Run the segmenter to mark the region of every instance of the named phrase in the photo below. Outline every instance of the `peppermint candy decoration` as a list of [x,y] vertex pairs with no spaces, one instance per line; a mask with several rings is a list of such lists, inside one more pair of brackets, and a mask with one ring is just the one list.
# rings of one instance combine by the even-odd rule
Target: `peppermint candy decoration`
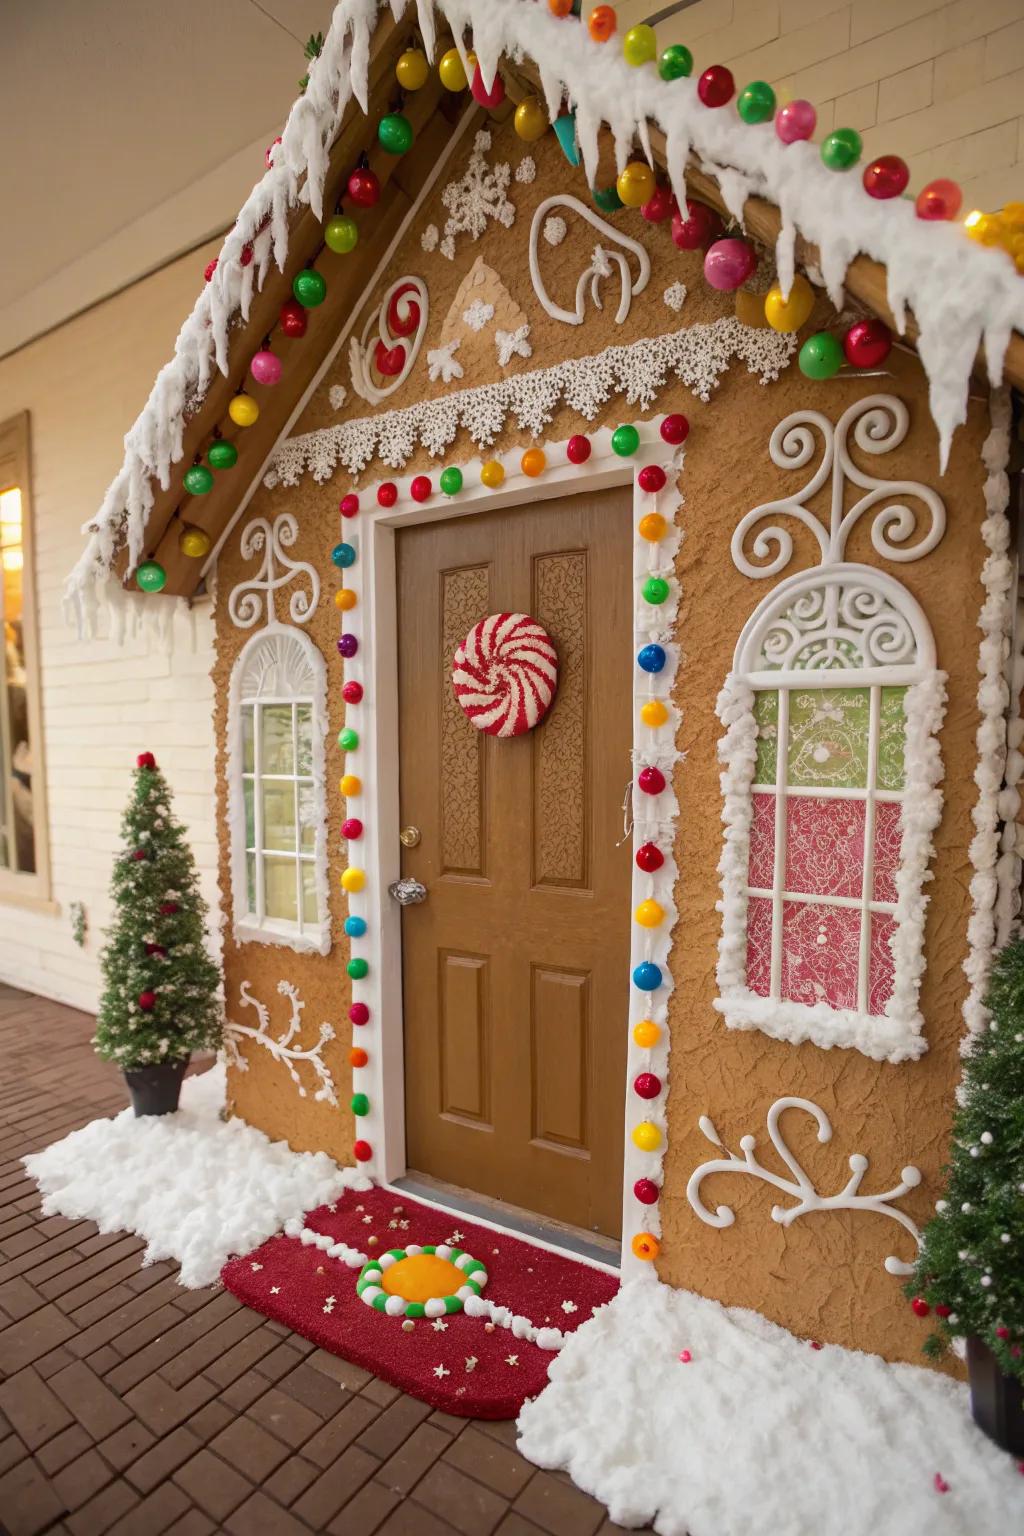
[[544,628],[533,618],[521,613],[501,613],[488,616],[475,626],[455,652],[452,677],[456,699],[472,724],[481,731],[504,739],[519,735],[535,727],[549,710],[557,684],[558,660],[554,645]]

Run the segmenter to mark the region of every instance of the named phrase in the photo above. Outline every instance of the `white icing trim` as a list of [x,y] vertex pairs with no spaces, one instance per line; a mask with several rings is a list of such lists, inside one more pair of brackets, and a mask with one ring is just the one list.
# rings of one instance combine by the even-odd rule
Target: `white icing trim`
[[[275,448],[264,485],[297,485],[307,469],[319,484],[330,479],[339,463],[356,476],[377,456],[388,467],[402,468],[420,444],[436,457],[444,453],[463,429],[480,451],[492,445],[511,417],[517,427],[539,437],[563,402],[589,422],[614,395],[622,395],[636,414],[648,410],[673,377],[706,402],[735,358],[766,384],[777,379],[790,362],[796,347],[795,338],[766,328],[751,328],[731,316],[664,335],[646,338],[626,346],[609,347],[596,355],[566,360],[547,369],[518,372],[479,388],[454,392],[398,410],[379,413],[281,440]],[[440,364],[435,350],[428,357]]]
[[[900,1182],[891,1189],[871,1196],[857,1193],[868,1166],[868,1159],[860,1153],[849,1155],[850,1179],[842,1189],[829,1197],[820,1195],[784,1139],[778,1123],[781,1113],[790,1108],[799,1108],[812,1116],[818,1124],[817,1141],[827,1143],[833,1134],[829,1118],[820,1107],[803,1097],[782,1097],[769,1108],[767,1119],[769,1137],[778,1155],[794,1177],[789,1180],[763,1167],[755,1156],[755,1138],[748,1134],[739,1140],[743,1158],[725,1148],[710,1118],[701,1115],[698,1123],[705,1137],[727,1154],[698,1166],[691,1175],[685,1192],[692,1208],[705,1223],[720,1230],[732,1225],[736,1215],[730,1207],[721,1204],[712,1213],[700,1199],[700,1186],[705,1177],[717,1172],[750,1174],[798,1200],[796,1206],[771,1208],[772,1220],[785,1227],[807,1213],[836,1210],[865,1211],[890,1217],[911,1233],[920,1249],[920,1233],[910,1217],[890,1204],[920,1185],[921,1173],[913,1164],[903,1168]],[[885,1270],[893,1276],[908,1276],[915,1266],[890,1255],[884,1261]]]
[[464,1300],[463,1311],[467,1317],[484,1317],[497,1326],[510,1331],[515,1338],[535,1343],[542,1349],[554,1352],[562,1348],[567,1338],[557,1327],[535,1325],[523,1315],[515,1314],[508,1308],[496,1303],[491,1299],[470,1294]]
[[[243,560],[251,560],[262,551],[263,557],[259,571],[253,576],[244,578],[232,590],[228,599],[228,615],[235,626],[244,629],[253,628],[263,612],[265,624],[270,625],[276,620],[276,592],[289,585],[298,576],[308,577],[311,591],[297,590],[290,595],[288,609],[292,624],[304,624],[311,618],[319,601],[320,579],[316,568],[307,562],[292,560],[286,552],[298,539],[298,522],[292,513],[282,512],[270,523],[269,518],[255,517],[245,525],[240,542],[240,555]],[[276,564],[281,567],[279,574],[275,569]]]
[[[536,296],[549,317],[570,325],[581,325],[585,318],[587,289],[589,284],[591,299],[598,311],[602,309],[601,282],[612,275],[612,262],[618,267],[621,285],[619,303],[615,318],[616,324],[622,324],[629,314],[633,294],[639,294],[645,289],[650,275],[650,259],[644,246],[619,232],[578,199],[570,195],[558,194],[545,199],[536,209],[531,226],[529,248],[529,269]],[[607,250],[599,243],[594,248],[590,264],[577,281],[574,311],[566,310],[554,302],[548,293],[540,270],[539,257],[539,240],[546,217],[557,208],[570,209],[579,214],[615,246],[623,247],[637,258],[639,272],[634,282],[630,265],[620,249]]]
[[[306,1226],[299,1218],[292,1218],[285,1222],[283,1229],[285,1235],[301,1242],[303,1246],[314,1246],[326,1254],[352,1269],[360,1268],[369,1261],[366,1254],[340,1241],[336,1241],[329,1236]],[[355,1183],[350,1187],[357,1190],[373,1187],[371,1181],[368,1179]]]
[[243,980],[240,987],[240,1005],[254,1007],[259,1021],[258,1028],[224,1019],[224,1048],[228,1064],[241,1072],[248,1071],[249,1063],[239,1048],[242,1041],[250,1040],[265,1048],[274,1060],[284,1065],[303,1099],[307,1096],[307,1090],[296,1068],[296,1063],[306,1063],[312,1066],[320,1085],[313,1098],[337,1108],[338,1102],[333,1079],[322,1054],[324,1046],[336,1037],[334,1027],[328,1022],[321,1023],[318,1041],[315,1046],[304,1048],[294,1041],[301,1028],[301,1012],[306,1005],[300,998],[296,987],[284,979],[278,983],[277,992],[289,999],[291,1007],[290,1019],[283,1033],[276,1037],[269,1036],[270,1018],[268,1007],[251,994],[249,980]]
[[[1011,694],[1006,672],[1010,664],[1010,640],[1016,601],[1017,565],[1007,513],[1010,491],[1007,469],[1010,446],[1011,407],[1008,391],[993,391],[990,404],[991,428],[981,452],[987,473],[983,494],[987,515],[980,532],[988,552],[980,576],[985,595],[977,623],[980,628],[977,751],[975,778],[979,796],[971,814],[975,830],[969,852],[973,873],[970,885],[972,911],[968,926],[969,953],[963,965],[971,986],[962,1011],[967,1030],[960,1053],[969,1054],[975,1038],[987,1025],[990,1014],[983,1003],[997,940],[997,912],[999,904],[1001,820],[1011,820],[1020,802],[1015,789],[1020,779],[1021,761],[1018,741],[1007,763],[1007,714]],[[1016,830],[1002,872],[1003,885],[1019,873]],[[1008,765],[1015,779],[1008,794],[1003,790]]]
[[[353,336],[350,341],[350,368],[353,390],[370,404],[378,404],[396,391],[407,379],[415,363],[427,331],[429,312],[428,292],[424,281],[416,276],[403,276],[390,285],[377,307],[369,315],[358,339]],[[405,359],[401,371],[381,387],[373,383],[372,370],[373,354],[379,344],[389,349],[401,344]],[[407,317],[414,302],[418,305],[419,317],[415,331],[410,335],[392,335],[389,320],[389,307],[400,289],[406,290],[396,302],[396,313],[401,321]],[[376,324],[377,338],[371,338],[371,332]]]
[[[286,947],[301,953],[328,953],[331,946],[327,861],[327,833],[325,741],[328,726],[326,665],[323,655],[305,631],[274,622],[247,639],[232,668],[229,689],[226,775],[228,798],[228,832],[230,843],[233,931],[237,943],[252,941]],[[274,922],[258,925],[248,910],[246,868],[246,827],[243,781],[242,705],[245,700],[258,700],[265,695],[264,685],[275,689],[271,697],[281,699],[276,690],[283,685],[288,702],[309,702],[312,706],[312,767],[315,826],[314,863],[320,923],[305,928]],[[301,695],[287,689],[301,688]]]

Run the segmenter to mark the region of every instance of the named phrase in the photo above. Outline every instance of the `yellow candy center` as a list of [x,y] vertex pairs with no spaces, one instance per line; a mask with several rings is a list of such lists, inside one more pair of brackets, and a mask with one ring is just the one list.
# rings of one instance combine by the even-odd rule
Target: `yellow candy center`
[[424,1303],[432,1298],[455,1295],[465,1280],[464,1273],[448,1260],[429,1254],[406,1256],[383,1271],[381,1285],[388,1294],[399,1296],[408,1302]]

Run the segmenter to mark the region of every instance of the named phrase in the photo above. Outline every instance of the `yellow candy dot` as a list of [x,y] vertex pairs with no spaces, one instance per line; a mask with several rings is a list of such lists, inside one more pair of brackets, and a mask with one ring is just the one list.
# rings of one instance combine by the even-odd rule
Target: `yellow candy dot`
[[465,1274],[454,1264],[436,1255],[417,1254],[398,1260],[383,1271],[381,1285],[387,1294],[401,1296],[405,1301],[423,1303],[431,1299],[455,1294],[465,1282]]
[[654,59],[657,51],[656,35],[652,27],[642,23],[629,29],[625,34],[623,40],[623,53],[627,63],[634,67],[639,67]]
[[228,413],[232,421],[240,427],[249,427],[255,423],[259,415],[259,406],[256,401],[246,394],[242,393],[234,396],[228,405]]
[[632,1132],[632,1141],[640,1150],[649,1151],[655,1151],[660,1147],[662,1139],[661,1131],[654,1123],[644,1121],[637,1125]]
[[638,531],[641,537],[650,542],[660,541],[665,536],[668,526],[666,520],[660,513],[652,512],[643,516],[638,525]]
[[443,86],[450,92],[460,92],[466,89],[468,83],[466,73],[458,51],[452,48],[443,55],[438,65],[439,75]]
[[334,600],[337,608],[343,611],[348,611],[354,608],[357,604],[357,594],[351,589],[341,588],[335,594]]
[[784,297],[780,285],[775,283],[764,297],[764,316],[771,327],[779,333],[792,333],[800,329],[810,317],[814,304],[814,292],[809,282],[801,275],[797,274],[793,280],[788,299]]
[[360,892],[364,887],[366,878],[363,870],[353,867],[349,867],[341,874],[341,884],[344,890],[350,893]]
[[420,49],[409,49],[402,54],[396,64],[396,77],[403,90],[415,91],[421,88],[428,81],[429,67],[425,54]]
[[665,915],[664,910],[658,902],[652,899],[646,899],[637,906],[634,916],[637,923],[644,927],[650,928],[657,927],[663,920]]
[[485,462],[480,471],[480,481],[488,488],[495,489],[501,486],[505,477],[505,471],[503,465],[498,461],[493,460]]
[[355,775],[344,775],[340,781],[339,787],[342,795],[347,798],[358,796],[361,792],[362,786],[360,778]]
[[648,202],[654,192],[656,183],[654,173],[645,161],[634,161],[627,164],[617,179],[616,187],[619,198],[626,206],[637,208]]
[[631,1249],[636,1258],[646,1261],[653,1261],[658,1255],[660,1251],[660,1241],[651,1233],[639,1233],[632,1238]]
[[647,726],[655,729],[660,727],[666,723],[669,717],[669,713],[665,704],[659,700],[651,700],[643,704],[640,711],[641,720]]
[[209,534],[197,527],[191,526],[182,527],[178,537],[178,546],[183,555],[189,558],[202,558],[211,550],[211,540]]
[[653,1020],[645,1019],[635,1023],[633,1030],[633,1039],[637,1046],[643,1049],[652,1048],[661,1039],[661,1029]]
[[521,463],[522,472],[531,478],[539,476],[544,470],[546,466],[546,456],[543,450],[536,448],[527,450],[522,456]]
[[542,102],[535,95],[524,99],[516,109],[514,117],[514,126],[516,134],[526,142],[534,142],[543,136],[549,125],[548,115]]

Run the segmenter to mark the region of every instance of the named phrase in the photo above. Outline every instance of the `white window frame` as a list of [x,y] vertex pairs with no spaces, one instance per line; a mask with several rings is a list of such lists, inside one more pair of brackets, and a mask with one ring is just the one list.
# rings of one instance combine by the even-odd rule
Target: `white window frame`
[[[328,953],[331,941],[328,895],[325,773],[326,703],[326,669],[323,655],[304,631],[273,621],[247,640],[232,669],[229,696],[228,790],[231,857],[233,928],[236,941],[279,944],[303,952]],[[265,707],[292,706],[293,766],[297,771],[296,706],[311,708],[312,753],[311,775],[315,821],[314,849],[311,854],[301,853],[298,791],[308,777],[297,773],[265,775],[261,771],[262,716]],[[262,833],[263,814],[261,784],[268,781],[292,784],[295,798],[296,850],[266,850]],[[265,916],[265,859],[279,855],[295,863],[297,918],[295,923]],[[314,866],[319,919],[311,924],[303,917],[302,870],[304,863]],[[245,783],[253,783],[254,847],[248,843],[245,798]],[[253,769],[245,768],[244,725],[249,710],[253,720]],[[255,853],[256,910],[249,903],[247,859]]]

